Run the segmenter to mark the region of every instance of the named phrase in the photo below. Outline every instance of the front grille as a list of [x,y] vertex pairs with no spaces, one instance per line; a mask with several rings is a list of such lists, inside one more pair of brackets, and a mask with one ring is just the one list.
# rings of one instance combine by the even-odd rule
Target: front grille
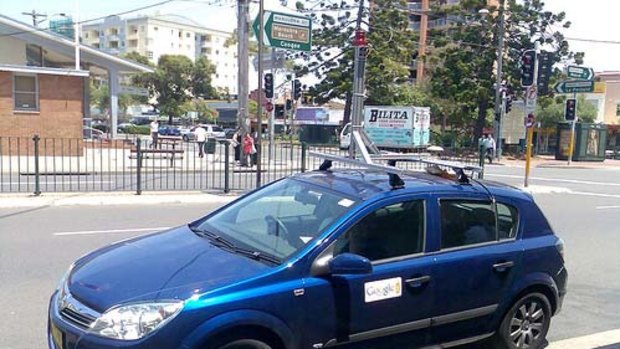
[[86,314],[80,313],[66,306],[60,313],[62,317],[71,323],[83,329],[87,329],[96,319],[93,317]]

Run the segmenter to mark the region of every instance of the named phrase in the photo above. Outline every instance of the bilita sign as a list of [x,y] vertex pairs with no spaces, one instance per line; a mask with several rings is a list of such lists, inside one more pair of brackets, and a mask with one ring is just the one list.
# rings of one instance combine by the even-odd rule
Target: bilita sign
[[406,107],[400,106],[366,106],[364,110],[364,129],[374,143],[379,147],[402,148],[411,148],[428,144],[430,137],[429,131],[430,125],[430,112],[429,108]]

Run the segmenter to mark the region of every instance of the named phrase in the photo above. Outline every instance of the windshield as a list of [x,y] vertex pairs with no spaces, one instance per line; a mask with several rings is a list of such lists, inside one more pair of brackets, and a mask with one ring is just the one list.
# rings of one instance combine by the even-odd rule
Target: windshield
[[347,212],[356,202],[339,194],[292,179],[286,179],[273,184],[250,195],[238,201],[199,224],[195,229],[213,232],[246,248],[284,260],[298,251],[315,238],[328,226]]

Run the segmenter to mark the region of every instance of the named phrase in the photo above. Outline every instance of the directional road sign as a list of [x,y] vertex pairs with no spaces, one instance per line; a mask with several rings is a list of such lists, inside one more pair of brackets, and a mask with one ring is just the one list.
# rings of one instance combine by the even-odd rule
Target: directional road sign
[[595,85],[593,81],[564,81],[556,84],[554,89],[558,93],[590,93],[594,91],[594,87]]
[[[299,51],[311,52],[312,42],[311,36],[312,26],[312,21],[307,17],[274,12],[269,11],[265,11],[263,16],[264,26],[264,30],[263,37],[265,45],[277,48]],[[253,24],[254,33],[258,36],[259,32],[260,21],[258,15]]]
[[119,91],[122,94],[126,94],[142,96],[149,96],[149,92],[148,89],[144,88],[129,86],[121,85]]
[[594,76],[594,70],[591,68],[582,67],[578,66],[569,66],[567,69],[567,74],[569,78],[572,78],[582,80],[593,80]]

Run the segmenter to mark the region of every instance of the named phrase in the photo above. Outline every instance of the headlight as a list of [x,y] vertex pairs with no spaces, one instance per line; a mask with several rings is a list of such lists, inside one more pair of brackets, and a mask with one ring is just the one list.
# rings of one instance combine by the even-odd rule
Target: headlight
[[168,302],[140,303],[120,306],[109,310],[96,320],[91,326],[91,332],[98,335],[105,337],[123,340],[135,340],[141,338],[160,327],[175,317],[183,308],[184,302],[180,301],[170,301]]

